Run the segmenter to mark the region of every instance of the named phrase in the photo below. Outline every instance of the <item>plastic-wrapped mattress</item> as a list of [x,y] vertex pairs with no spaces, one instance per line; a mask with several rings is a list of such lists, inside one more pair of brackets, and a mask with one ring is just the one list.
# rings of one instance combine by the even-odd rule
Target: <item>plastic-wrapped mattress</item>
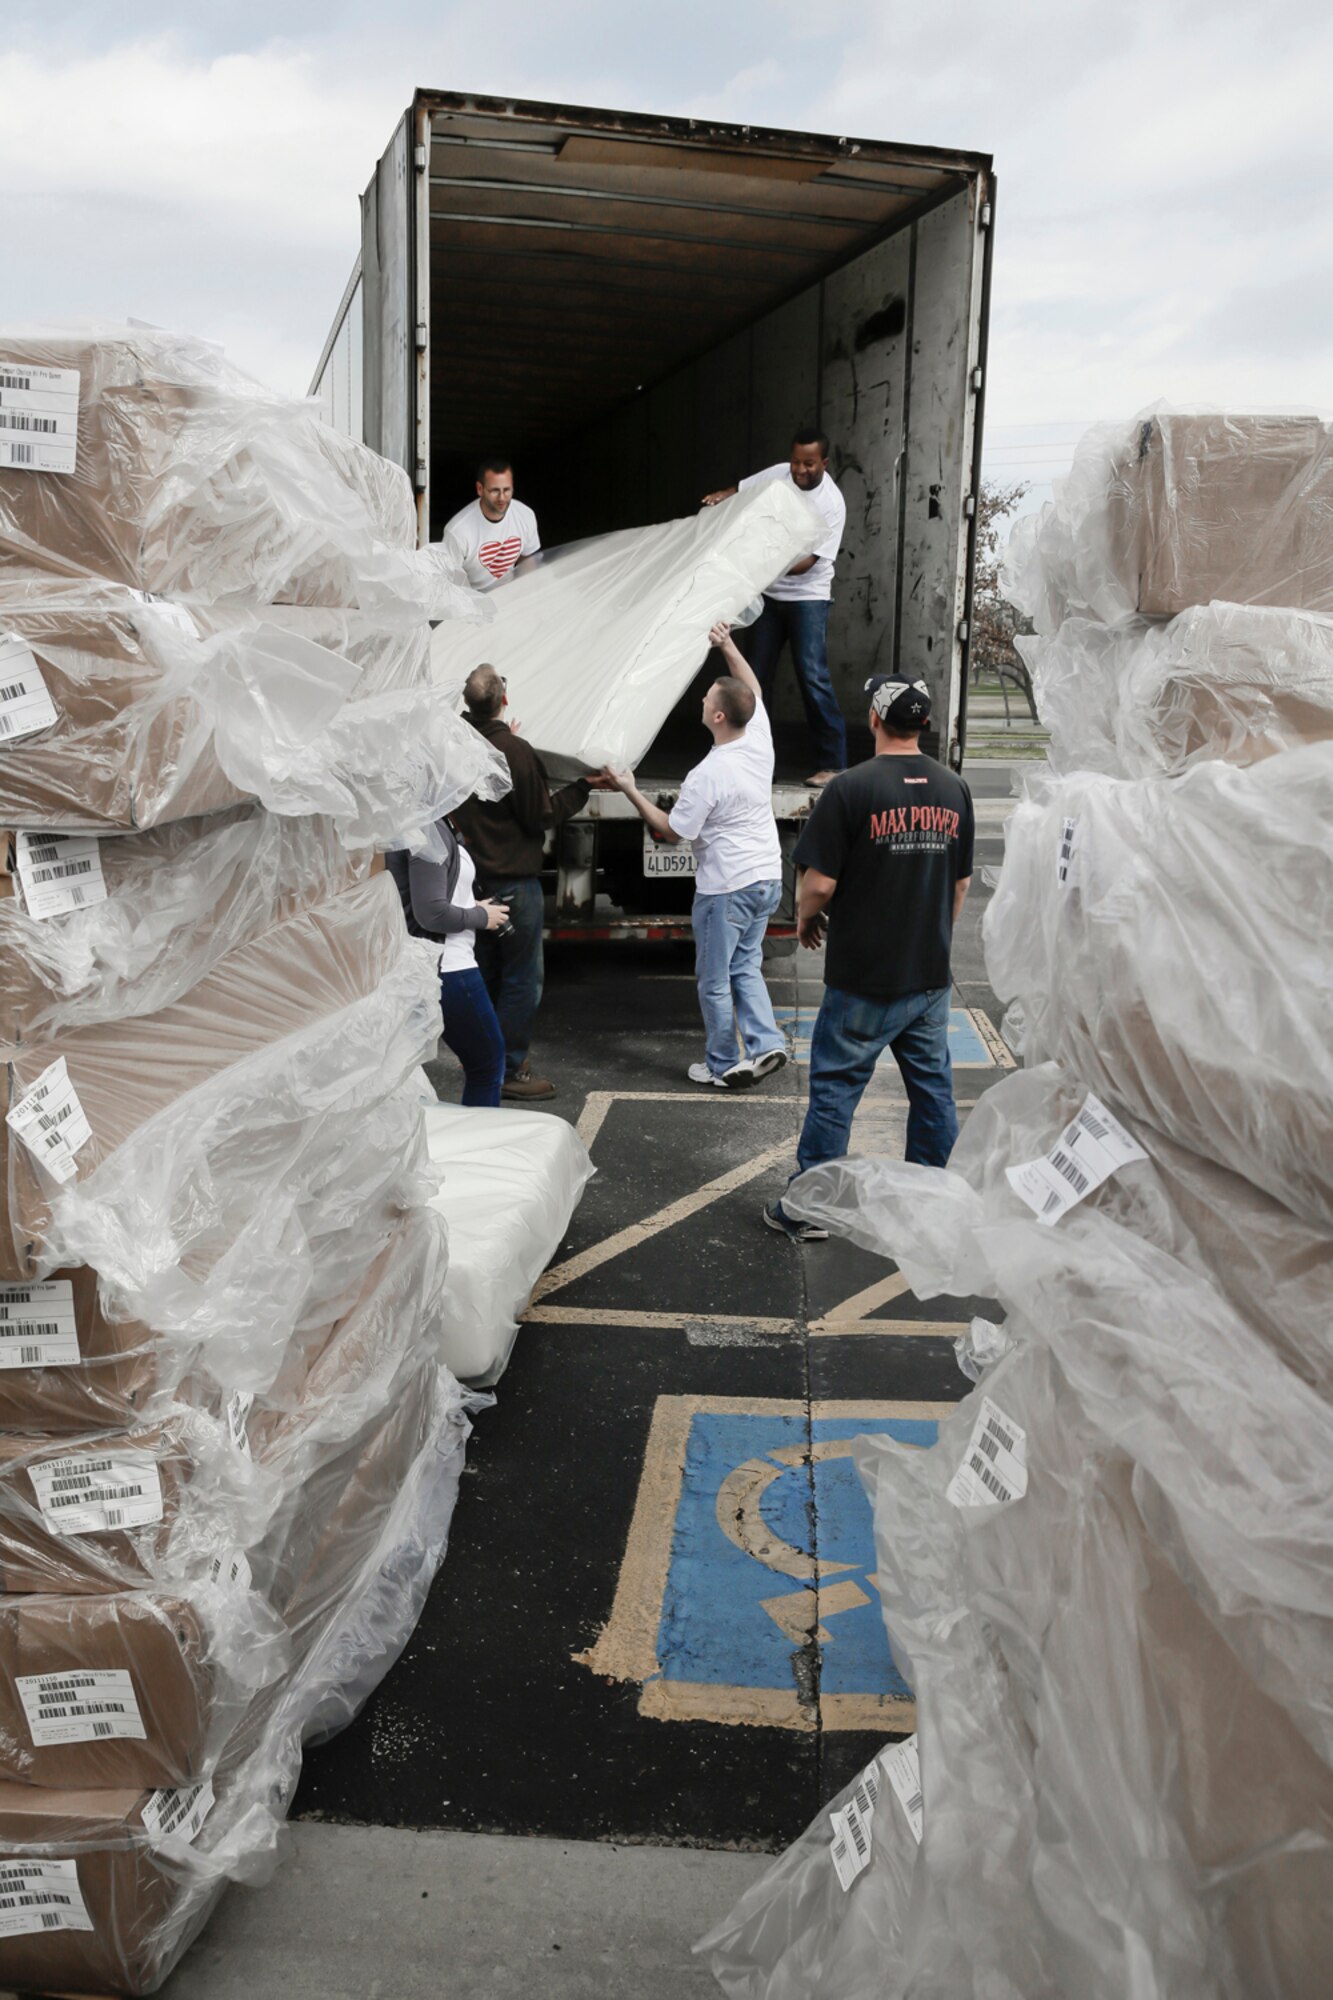
[[509,578],[487,597],[495,616],[487,627],[440,625],[432,641],[440,685],[456,692],[473,667],[488,662],[506,676],[510,714],[536,749],[588,769],[636,763],[707,656],[709,630],[719,619],[737,620],[763,589],[813,548],[824,532],[812,503],[786,485],[770,482],[692,517],[597,538],[557,553],[532,572]]

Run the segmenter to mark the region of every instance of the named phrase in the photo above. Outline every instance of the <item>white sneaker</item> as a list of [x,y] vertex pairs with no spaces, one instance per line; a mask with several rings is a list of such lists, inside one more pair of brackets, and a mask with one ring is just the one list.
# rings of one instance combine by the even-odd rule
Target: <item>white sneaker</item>
[[689,1080],[694,1083],[725,1089],[745,1088],[753,1084],[757,1079],[754,1067],[749,1061],[742,1060],[720,1075],[714,1074],[704,1062],[689,1065],[687,1073]]
[[756,1080],[775,1072],[787,1064],[790,1059],[789,1051],[784,1047],[775,1047],[752,1059],[751,1065],[754,1071]]

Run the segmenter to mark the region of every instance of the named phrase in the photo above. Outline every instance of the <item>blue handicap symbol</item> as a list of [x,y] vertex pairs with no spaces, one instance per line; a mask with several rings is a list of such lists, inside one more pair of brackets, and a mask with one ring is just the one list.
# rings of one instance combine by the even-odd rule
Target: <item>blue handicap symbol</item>
[[[979,1032],[969,1011],[959,1006],[950,1009],[948,1032],[949,1052],[954,1065],[966,1067],[995,1067],[995,1059]],[[814,1024],[814,1013],[788,1005],[774,1008],[776,1021],[790,1040],[797,1063],[809,1065],[810,1045]],[[895,1067],[892,1052],[886,1048],[877,1066]]]
[[[658,1664],[664,1680],[764,1689],[792,1689],[794,1651],[810,1618],[814,1514],[817,1520],[822,1599],[837,1600],[836,1615],[827,1614],[821,1652],[821,1693],[912,1697],[892,1661],[874,1583],[875,1554],[871,1509],[850,1457],[837,1452],[838,1441],[885,1432],[903,1443],[929,1448],[939,1431],[936,1420],[879,1416],[829,1418],[761,1413],[739,1415],[698,1412],[692,1418],[658,1637]],[[807,1435],[814,1445],[813,1464],[806,1457]]]

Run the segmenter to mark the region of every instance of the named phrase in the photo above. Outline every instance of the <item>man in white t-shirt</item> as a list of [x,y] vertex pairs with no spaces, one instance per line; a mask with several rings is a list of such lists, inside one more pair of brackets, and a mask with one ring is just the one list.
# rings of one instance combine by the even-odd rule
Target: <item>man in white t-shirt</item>
[[482,461],[477,471],[476,498],[452,517],[444,530],[444,541],[451,543],[470,583],[476,588],[502,581],[518,566],[540,551],[540,539],[535,512],[514,498],[513,470],[508,461],[499,456]]
[[758,680],[732,640],[724,623],[710,631],[710,643],[722,651],[728,671],[711,684],[703,699],[701,721],[713,738],[713,749],[688,775],[669,814],[638,791],[631,772],[606,769],[604,779],[626,793],[655,837],[670,844],[692,842],[697,862],[696,892],[692,910],[699,998],[705,1029],[705,1062],[689,1065],[689,1080],[708,1087],[744,1088],[782,1066],[789,1059],[762,973],[762,940],[782,892],[781,848],[772,809],[774,758],[771,731]]
[[796,432],[788,462],[775,464],[733,486],[705,495],[703,505],[717,505],[744,488],[774,480],[784,479],[814,503],[826,523],[827,533],[815,550],[766,587],[762,614],[752,627],[747,649],[765,701],[771,702],[774,675],[783,645],[789,644],[819,767],[807,783],[821,786],[846,765],[846,730],[827,664],[827,633],[835,559],[839,551],[846,518],[846,504],[828,469],[829,439],[814,427]]

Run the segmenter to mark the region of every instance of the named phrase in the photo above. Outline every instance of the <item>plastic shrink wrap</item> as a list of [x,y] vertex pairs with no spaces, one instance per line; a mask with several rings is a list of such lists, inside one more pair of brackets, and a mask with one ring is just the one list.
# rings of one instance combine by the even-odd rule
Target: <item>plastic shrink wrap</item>
[[1333,613],[1333,430],[1314,417],[1172,412],[1158,408],[1127,422],[1098,425],[1086,434],[1054,499],[1015,526],[1003,571],[1004,593],[1048,635],[1071,616],[1117,626],[1136,617],[1165,618],[1214,600]]
[[334,611],[193,612],[106,582],[8,578],[0,567],[0,665],[7,702],[0,704],[0,825],[92,834],[149,828],[252,799],[285,817],[322,813],[336,819],[345,841],[387,845],[421,836],[441,815],[475,791],[492,798],[508,787],[508,772],[492,747],[453,713],[429,679],[427,626],[381,627],[365,615]]
[[37,1989],[142,1994],[155,1990],[199,1932],[227,1882],[262,1883],[273,1869],[281,1823],[296,1787],[302,1738],[345,1723],[392,1664],[415,1624],[447,1539],[468,1428],[468,1401],[442,1370],[424,1397],[424,1441],[365,1539],[349,1586],[337,1606],[330,1606],[300,1669],[283,1685],[257,1736],[234,1762],[228,1756],[198,1790],[73,1792],[0,1784],[0,1972],[9,1983]]
[[1172,784],[1081,774],[1034,783],[1007,823],[1005,868],[984,922],[989,976],[1000,998],[1021,1003],[1025,1060],[1057,1059],[1108,1104],[1251,1181],[1321,1231],[1333,1227],[1333,1168],[1326,1139],[1333,1126],[1333,993],[1327,975],[1327,940],[1333,920],[1333,744],[1321,744],[1238,770],[1217,762],[1197,765]]
[[1114,629],[1083,618],[1069,618],[1051,637],[1020,637],[1016,643],[1032,674],[1039,713],[1051,733],[1048,757],[1057,771],[1092,770],[1123,777],[1175,775],[1194,763],[1218,758],[1235,765],[1251,765],[1278,752],[1333,738],[1333,618],[1283,609],[1213,603],[1184,612],[1164,626],[1140,619]]
[[151,329],[99,325],[82,330],[0,329],[0,365],[7,380],[0,455],[0,579],[9,573],[99,577],[148,592],[210,604],[233,599],[374,611],[386,618],[456,616],[469,597],[438,551],[416,551],[416,504],[405,472],[324,424],[316,405],[267,392],[203,342]]
[[474,666],[490,662],[507,677],[510,710],[534,748],[587,769],[636,763],[707,656],[707,634],[714,622],[737,619],[764,588],[814,547],[823,530],[812,503],[781,483],[768,483],[687,519],[621,532],[577,545],[525,575],[511,577],[487,597],[495,618],[487,627],[440,625],[432,639],[438,681],[455,693]]
[[430,1159],[443,1178],[432,1205],[449,1225],[450,1255],[443,1317],[443,1360],[463,1380],[491,1385],[504,1370],[518,1332],[518,1322],[536,1282],[554,1254],[594,1169],[585,1144],[569,1124],[540,1113],[430,1105],[425,1114]]
[[[1118,1218],[1109,1188],[1138,1176],[1138,1202],[1152,1208],[1151,1162],[1129,1164],[1051,1226],[1042,1225],[1011,1188],[1006,1171],[1057,1140],[1064,1100],[1046,1076],[1049,1125],[1023,1077],[997,1087],[1018,1098],[1011,1132],[998,1105],[988,1131],[964,1146],[960,1173],[854,1160],[811,1171],[791,1193],[793,1209],[893,1255],[921,1295],[979,1290],[1003,1302],[1012,1343],[926,1455],[867,1440],[858,1459],[875,1495],[878,1570],[891,1640],[918,1693],[926,1837],[911,1919],[917,1938],[901,1988],[916,1994],[980,1990],[957,1979],[1010,1935],[1030,1956],[998,1962],[1013,1993],[1298,1996],[1318,1989],[1330,1944],[1333,1718],[1328,1572],[1333,1530],[1323,1471],[1333,1439],[1330,1407],[1264,1346],[1207,1277]],[[997,1840],[994,1811],[959,1812],[949,1867],[932,1833],[937,1786],[951,1772],[984,1791],[1001,1742],[1008,1752],[1008,1831]],[[913,1619],[959,1549],[958,1588],[931,1600],[924,1625]],[[995,1652],[984,1674],[969,1638],[977,1619]],[[911,1486],[932,1492],[932,1519],[912,1512]],[[990,1718],[984,1743],[966,1734],[971,1714]],[[1008,1457],[982,1455],[977,1435],[998,1438]]]

